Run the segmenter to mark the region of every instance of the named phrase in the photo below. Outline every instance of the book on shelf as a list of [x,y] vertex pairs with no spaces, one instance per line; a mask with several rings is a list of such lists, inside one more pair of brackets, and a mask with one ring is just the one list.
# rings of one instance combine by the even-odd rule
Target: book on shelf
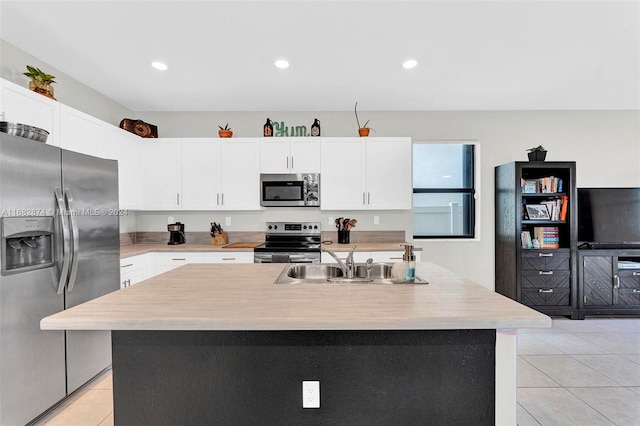
[[538,240],[541,249],[550,249],[559,248],[559,227],[534,227],[534,238]]
[[521,192],[524,194],[551,193],[557,193],[562,192],[563,185],[563,181],[561,178],[553,176],[544,177],[535,179],[529,179],[521,178]]
[[530,232],[528,231],[522,231],[521,234],[521,247],[524,249],[531,249],[533,248],[533,244]]
[[[558,221],[565,221],[567,213],[568,205],[568,196],[564,195],[555,198],[542,201],[539,202],[540,205],[544,205],[548,212],[549,216],[549,220]],[[527,204],[523,204],[523,219],[531,219],[527,213]]]

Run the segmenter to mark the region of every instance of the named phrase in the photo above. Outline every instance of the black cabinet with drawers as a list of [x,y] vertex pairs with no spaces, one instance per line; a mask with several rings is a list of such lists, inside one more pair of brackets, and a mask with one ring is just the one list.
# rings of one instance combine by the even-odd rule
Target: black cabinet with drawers
[[578,253],[578,285],[580,318],[592,315],[640,315],[640,250],[634,249],[624,250],[608,250],[580,249]]
[[566,316],[578,319],[576,259],[577,217],[576,167],[575,162],[513,162],[495,167],[495,291],[548,315]]

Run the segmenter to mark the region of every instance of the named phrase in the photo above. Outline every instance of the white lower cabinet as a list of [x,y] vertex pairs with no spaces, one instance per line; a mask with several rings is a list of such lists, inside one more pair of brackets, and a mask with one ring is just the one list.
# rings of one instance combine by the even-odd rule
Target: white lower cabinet
[[191,263],[204,263],[204,252],[156,252],[155,271],[155,275],[157,275],[171,270],[183,265]]
[[254,263],[254,256],[253,252],[207,252],[203,254],[205,254],[204,263]]
[[139,255],[123,258],[120,261],[120,287],[123,288],[136,284],[153,276],[154,266],[153,257],[154,259],[154,253],[146,253]]

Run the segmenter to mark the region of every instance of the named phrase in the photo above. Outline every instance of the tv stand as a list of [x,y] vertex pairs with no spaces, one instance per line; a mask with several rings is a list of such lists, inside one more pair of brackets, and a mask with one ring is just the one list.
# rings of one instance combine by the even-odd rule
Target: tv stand
[[627,315],[640,316],[640,248],[633,248],[629,245],[624,245],[624,248],[604,248],[581,245],[578,251],[578,304],[579,316],[581,320],[587,316],[610,315]]

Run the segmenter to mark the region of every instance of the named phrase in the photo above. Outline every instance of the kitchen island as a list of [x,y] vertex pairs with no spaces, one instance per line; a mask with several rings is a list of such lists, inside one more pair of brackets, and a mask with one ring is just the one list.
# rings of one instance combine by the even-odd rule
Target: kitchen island
[[[430,283],[425,285],[319,284],[274,285],[274,281],[283,268],[283,264],[187,265],[43,319],[40,326],[47,330],[112,330],[115,424],[515,424],[516,329],[550,327],[552,319],[433,264],[419,262],[416,273]],[[319,408],[302,408],[314,395],[302,396],[303,381],[319,381]]]

